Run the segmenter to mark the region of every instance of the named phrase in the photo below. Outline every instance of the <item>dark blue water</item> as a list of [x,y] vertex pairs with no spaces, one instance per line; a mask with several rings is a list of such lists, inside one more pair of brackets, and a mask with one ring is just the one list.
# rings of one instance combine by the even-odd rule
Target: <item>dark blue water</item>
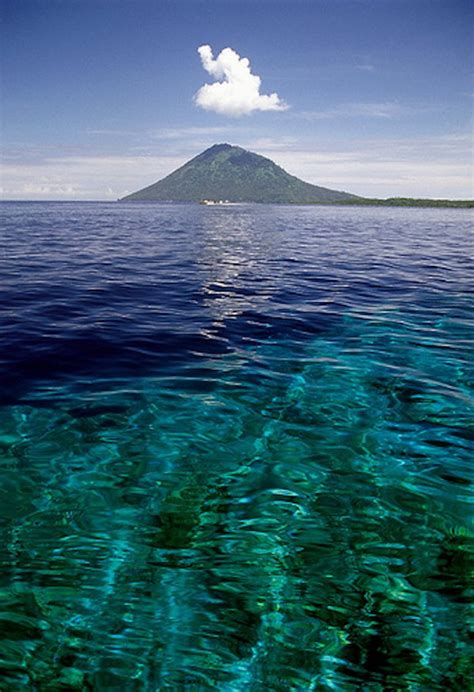
[[468,210],[325,207],[234,206],[218,208],[168,204],[6,203],[1,206],[0,457],[1,556],[0,669],[6,690],[223,690],[229,692],[272,690],[465,690],[469,688],[468,621],[471,562],[472,336],[471,214]]

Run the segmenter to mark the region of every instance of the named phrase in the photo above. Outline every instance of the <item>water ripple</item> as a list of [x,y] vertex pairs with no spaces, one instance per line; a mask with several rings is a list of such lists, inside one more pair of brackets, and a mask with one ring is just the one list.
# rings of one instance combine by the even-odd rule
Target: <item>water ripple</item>
[[215,210],[194,205],[2,204],[4,257],[2,261],[0,348],[2,415],[0,419],[0,501],[2,508],[2,676],[7,689],[227,690],[231,692],[270,690],[359,689],[436,690],[469,688],[468,623],[471,572],[472,392],[472,303],[466,249],[469,245],[470,219],[468,210],[241,206]]

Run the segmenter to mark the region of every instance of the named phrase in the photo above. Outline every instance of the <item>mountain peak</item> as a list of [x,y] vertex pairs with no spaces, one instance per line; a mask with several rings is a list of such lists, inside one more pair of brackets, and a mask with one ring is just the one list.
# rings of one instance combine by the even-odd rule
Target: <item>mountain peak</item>
[[240,149],[240,147],[236,147],[231,145],[227,143],[221,143],[219,144],[215,144],[199,154],[195,159],[206,159],[223,153],[227,153],[232,150]]
[[289,174],[269,159],[240,147],[226,143],[213,145],[161,180],[123,199],[129,201],[149,200],[184,201],[199,201],[203,199],[226,199],[232,201],[293,204],[326,203],[357,199],[352,195],[309,184]]
[[202,153],[210,152],[219,153],[219,152],[235,148],[241,148],[227,143],[218,143],[220,144],[215,144],[213,145]]

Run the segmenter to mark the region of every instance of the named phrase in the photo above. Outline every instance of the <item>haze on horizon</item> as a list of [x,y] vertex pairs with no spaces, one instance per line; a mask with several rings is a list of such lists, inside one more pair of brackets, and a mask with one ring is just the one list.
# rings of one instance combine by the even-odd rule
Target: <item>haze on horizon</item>
[[425,0],[349,0],[343,3],[318,0],[238,0],[229,4],[210,0],[85,2],[64,4],[58,0],[4,0],[0,8],[4,39],[1,51],[3,92],[0,128],[2,155],[1,197],[5,199],[114,200],[156,181],[216,142],[228,141],[268,157],[294,175],[316,185],[372,197],[404,196],[461,199],[472,198],[472,70],[473,6],[464,0],[429,2]]

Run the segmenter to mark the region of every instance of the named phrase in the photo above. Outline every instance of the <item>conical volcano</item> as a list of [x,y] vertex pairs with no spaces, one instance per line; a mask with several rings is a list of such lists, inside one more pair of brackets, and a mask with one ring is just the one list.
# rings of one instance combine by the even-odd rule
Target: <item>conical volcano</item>
[[237,202],[249,202],[295,204],[326,203],[349,201],[360,199],[354,195],[321,187],[307,183],[288,173],[269,159],[236,146],[225,144],[216,144],[203,152],[163,179],[123,198],[123,201],[199,201],[203,199],[226,200]]

